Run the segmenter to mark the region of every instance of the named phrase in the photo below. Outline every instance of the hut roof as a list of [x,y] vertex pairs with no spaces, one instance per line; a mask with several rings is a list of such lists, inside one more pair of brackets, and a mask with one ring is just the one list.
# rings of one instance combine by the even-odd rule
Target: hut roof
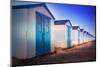
[[72,30],[76,30],[81,27],[77,26],[73,26],[72,28],[74,29]]
[[81,32],[85,31],[83,30],[85,29],[80,29]]
[[83,32],[86,33],[86,31]]
[[69,21],[71,20],[57,20],[53,23],[56,25],[66,25],[64,24],[68,23],[72,26],[71,22]]
[[13,4],[12,9],[20,9],[29,8],[33,8],[40,7],[41,6],[46,8],[46,9],[50,14],[53,18],[54,20],[55,18],[49,10],[45,3],[29,3],[25,4],[21,5],[22,4],[18,5],[14,5]]

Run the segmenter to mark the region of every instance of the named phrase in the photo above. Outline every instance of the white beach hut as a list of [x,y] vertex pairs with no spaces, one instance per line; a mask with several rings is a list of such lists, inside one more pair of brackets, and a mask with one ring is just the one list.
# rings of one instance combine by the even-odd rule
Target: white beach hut
[[54,40],[55,48],[63,48],[61,49],[66,48],[72,47],[72,25],[70,21],[68,20],[56,20],[55,22],[54,29],[55,33],[54,31]]
[[91,41],[90,37],[90,33],[88,31],[87,33],[87,42]]
[[88,42],[87,41],[87,33],[88,32],[84,31],[84,43]]
[[84,29],[80,29],[80,44],[84,43]]
[[32,58],[33,57],[43,55],[54,51],[54,47],[53,36],[52,37],[53,31],[53,27],[55,18],[54,17],[51,13],[47,7],[45,3],[23,3],[23,2],[20,4],[16,3],[16,4],[12,6],[12,20],[11,27],[12,25],[11,29],[12,27],[11,33],[12,31],[12,56],[13,56],[20,59]]
[[79,45],[80,43],[80,27],[78,26],[73,26],[73,32],[72,30],[73,35],[73,39],[72,42],[73,40],[73,45]]
[[95,39],[95,37],[89,33],[88,34],[88,41],[94,41]]

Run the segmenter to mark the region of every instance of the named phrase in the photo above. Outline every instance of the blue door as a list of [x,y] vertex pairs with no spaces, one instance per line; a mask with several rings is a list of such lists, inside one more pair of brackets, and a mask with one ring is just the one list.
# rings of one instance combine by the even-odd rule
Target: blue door
[[70,48],[71,46],[71,27],[70,26],[66,26],[68,27],[67,32],[67,47]]
[[36,56],[38,56],[46,54],[50,52],[50,47],[51,49],[50,44],[50,20],[52,20],[48,17],[40,13],[36,12]]

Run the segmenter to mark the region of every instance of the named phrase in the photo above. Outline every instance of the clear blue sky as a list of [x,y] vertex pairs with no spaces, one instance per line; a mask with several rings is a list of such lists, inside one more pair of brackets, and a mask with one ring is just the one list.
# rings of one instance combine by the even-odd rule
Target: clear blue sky
[[90,33],[95,36],[95,22],[96,24],[95,19],[96,21],[95,17],[96,11],[96,7],[94,6],[87,6],[73,5],[58,4],[47,4],[47,6],[51,12],[54,16],[56,20],[58,20],[69,19],[74,27],[76,25],[80,26],[80,28],[82,28],[89,32]]

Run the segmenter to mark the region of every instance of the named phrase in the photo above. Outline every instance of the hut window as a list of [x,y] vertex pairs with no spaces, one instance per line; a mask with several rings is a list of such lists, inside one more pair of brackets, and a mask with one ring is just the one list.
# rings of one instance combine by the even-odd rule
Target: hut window
[[38,19],[39,22],[39,31],[42,31],[42,16],[40,15],[38,16],[39,20]]
[[49,30],[49,19],[47,17],[45,20],[45,31],[48,32]]

